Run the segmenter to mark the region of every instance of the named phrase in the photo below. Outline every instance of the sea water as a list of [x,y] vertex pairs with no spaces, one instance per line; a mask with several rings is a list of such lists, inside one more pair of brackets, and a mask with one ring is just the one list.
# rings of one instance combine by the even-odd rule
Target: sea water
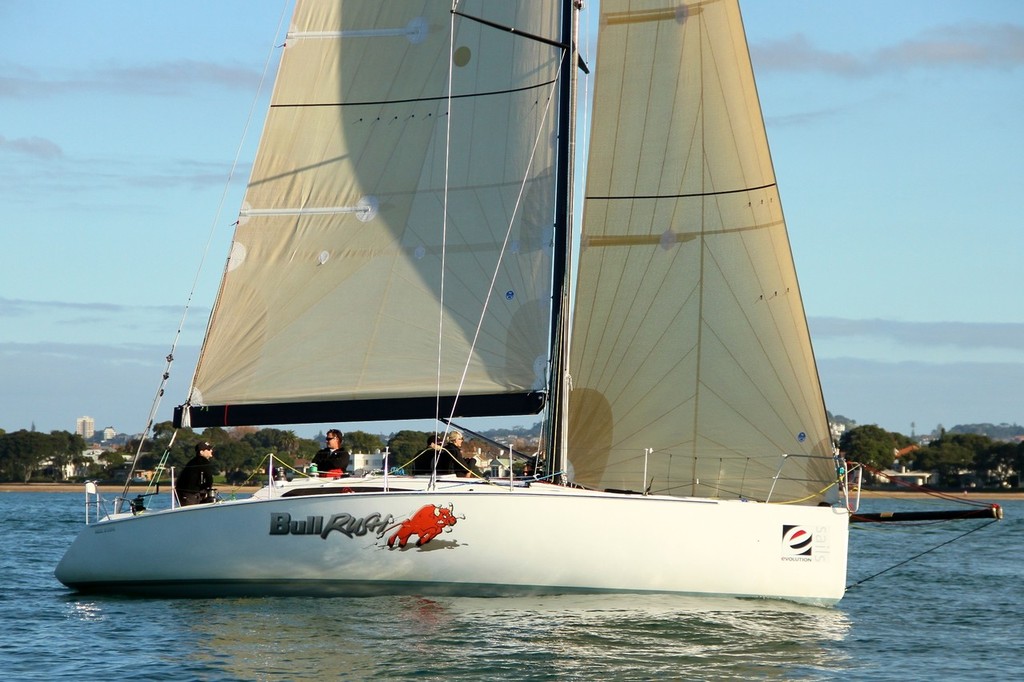
[[[1020,617],[1024,596],[1024,501],[1005,502],[1006,520],[985,527],[985,520],[901,527],[856,525],[852,529],[848,595],[834,608],[818,608],[764,600],[706,599],[667,595],[590,595],[502,598],[294,598],[178,600],[81,596],[61,586],[51,572],[84,521],[84,496],[76,493],[0,493],[0,619],[0,672],[6,680],[116,679],[175,680],[321,680],[325,679],[446,680],[900,680],[919,679],[1000,680],[1018,678],[1024,661],[1024,620]],[[916,500],[865,500],[864,511],[950,507]]]

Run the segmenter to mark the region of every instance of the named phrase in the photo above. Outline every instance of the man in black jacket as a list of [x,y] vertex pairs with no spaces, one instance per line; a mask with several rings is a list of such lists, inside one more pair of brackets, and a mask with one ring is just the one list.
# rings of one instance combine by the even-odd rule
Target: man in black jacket
[[312,462],[317,466],[318,472],[322,475],[332,471],[341,476],[345,475],[350,461],[350,454],[342,446],[342,432],[336,429],[329,429],[326,435],[327,447],[317,452]]
[[175,482],[175,489],[180,504],[184,506],[213,501],[212,492],[215,469],[212,462],[213,454],[212,444],[204,441],[195,445],[196,454],[184,467]]

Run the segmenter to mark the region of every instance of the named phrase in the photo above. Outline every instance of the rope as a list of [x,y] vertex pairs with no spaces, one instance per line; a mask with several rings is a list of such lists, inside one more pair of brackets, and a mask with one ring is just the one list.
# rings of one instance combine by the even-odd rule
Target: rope
[[896,564],[856,582],[851,584],[846,587],[847,591],[892,570],[908,563],[951,543],[961,539],[966,536],[972,533],[987,527],[999,519],[995,519],[935,546]]
[[914,492],[918,492],[942,499],[970,506],[986,507],[990,506],[989,504],[978,500],[965,499],[956,495],[934,490],[920,485],[910,483],[893,478],[884,472],[864,463],[859,463],[860,466],[878,476],[884,477],[897,486],[907,489]]
[[[261,94],[270,71],[273,55],[278,48],[272,43],[264,65],[259,84],[252,100],[244,128],[240,139],[211,224],[206,243],[189,292],[175,333],[171,343],[170,351],[165,358],[165,367],[155,395],[145,427],[140,437],[138,446],[121,497],[126,498],[135,474],[136,466],[154,424],[171,372],[175,351],[179,342],[208,257],[231,185],[232,180],[238,167],[244,144],[254,120]],[[287,3],[282,8],[276,35],[280,35],[287,16]],[[158,468],[158,474],[163,469],[169,454],[170,444],[164,453]],[[177,433],[177,428],[172,436],[171,444]],[[115,510],[121,511],[120,501]],[[190,394],[185,402],[191,402]],[[201,362],[201,355],[196,364]]]
[[832,488],[839,484],[839,480],[837,479],[819,491],[798,499],[781,501],[773,504],[797,504],[814,499],[823,495]]
[[[466,466],[464,458],[459,458],[458,464],[469,476],[463,476],[459,474],[459,478],[476,478],[485,481],[484,477]],[[413,457],[399,466],[398,469],[404,469],[410,466],[422,456],[432,454],[425,450],[418,453]],[[451,453],[443,447],[433,450],[433,474],[436,475],[436,469],[440,459],[441,450]],[[454,457],[449,457],[453,460],[457,459]]]
[[[445,280],[447,255],[448,208],[450,184],[451,126],[453,110],[452,104],[455,39],[455,11],[450,14],[449,37],[448,82],[446,108],[444,162],[444,178],[441,235],[441,262],[439,286],[439,294],[440,304],[438,312],[435,401],[435,422],[439,416],[441,404],[440,399],[441,394],[444,330]],[[437,459],[435,455],[434,470],[436,471]],[[451,9],[455,9],[457,2],[453,2]],[[433,488],[433,481],[429,487]]]

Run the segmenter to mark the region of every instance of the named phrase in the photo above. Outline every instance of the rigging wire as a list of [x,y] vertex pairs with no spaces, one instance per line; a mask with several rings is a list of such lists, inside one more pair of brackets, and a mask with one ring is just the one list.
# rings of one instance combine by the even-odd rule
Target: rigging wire
[[[449,29],[449,58],[448,63],[445,140],[444,179],[442,209],[441,260],[439,290],[440,305],[438,309],[438,325],[435,400],[435,423],[439,420],[441,411],[440,404],[442,368],[442,354],[444,319],[445,282],[447,251],[447,239],[451,141],[451,134],[454,64],[454,40],[456,13],[458,0],[452,0]],[[430,482],[427,489],[433,490],[436,484],[436,473],[440,458],[440,449],[434,451]],[[435,427],[435,441],[446,442],[451,426],[446,425],[443,436],[439,438]],[[456,392],[455,401],[460,393]],[[452,410],[456,408],[453,403]]]
[[861,467],[875,475],[885,478],[898,487],[906,489],[908,491],[917,492],[941,499],[969,506],[989,507],[988,503],[979,500],[965,499],[956,495],[931,489],[925,486],[911,483],[904,481],[864,463],[859,463]]
[[967,531],[957,536],[906,559],[885,569],[846,586],[846,592],[866,582],[928,554],[937,550],[944,546],[959,540],[968,535],[977,531],[981,530],[998,521],[998,519],[994,519],[984,524]]
[[[863,463],[857,463],[863,468],[878,476],[884,477],[897,486],[913,492],[918,492],[935,498],[957,503],[962,505],[978,507],[991,507],[991,504],[978,500],[964,499],[951,494],[899,480],[882,471]],[[877,577],[917,559],[942,547],[957,541],[970,534],[983,529],[1000,520],[1000,517],[987,522],[926,550],[897,563],[885,569],[851,584],[846,587],[847,591]],[[902,525],[927,525],[924,523],[906,523]]]
[[[482,330],[484,319],[494,292],[495,286],[510,239],[512,230],[521,208],[523,199],[543,133],[543,128],[539,126],[527,165],[520,185],[515,204],[513,208],[491,278],[470,346],[457,391],[456,396],[460,395],[469,371],[470,363]],[[550,113],[551,104],[554,98],[554,90],[558,83],[557,79],[550,85],[553,92],[549,93],[542,118],[547,119]],[[448,420],[455,418],[455,404],[453,404]]]
[[[441,348],[443,336],[444,293],[449,187],[453,85],[454,41],[456,10],[458,4],[457,0],[453,4],[450,15],[448,81],[448,112],[446,131],[444,189],[442,231],[440,296],[441,300],[438,331],[438,345],[436,399],[435,419],[446,424],[443,436],[446,440],[451,428],[450,421],[455,418],[456,407],[467,377],[477,343],[482,332],[483,325],[511,236],[512,229],[519,214],[523,199],[543,133],[543,126],[538,128],[517,196],[495,264],[491,280],[481,310],[455,395],[455,399],[446,419],[440,416]],[[548,119],[558,80],[551,81],[551,91],[546,101],[543,119]],[[438,457],[435,456],[435,471]],[[567,58],[564,51],[562,58]]]
[[[165,367],[148,416],[145,428],[141,434],[123,490],[116,506],[116,511],[120,512],[124,500],[127,496],[142,451],[151,431],[169,379],[171,366],[174,360],[174,353],[180,340],[194,298],[217,230],[232,181],[237,170],[244,145],[256,115],[257,107],[273,62],[274,55],[279,48],[277,39],[287,19],[289,2],[284,2],[274,40],[267,54],[260,80],[249,109],[245,124],[214,215],[203,251],[176,330],[171,343],[170,351],[165,358]],[[170,450],[169,444],[155,470],[161,472],[165,469]],[[173,444],[177,429],[169,442]],[[189,394],[187,400],[192,399]]]

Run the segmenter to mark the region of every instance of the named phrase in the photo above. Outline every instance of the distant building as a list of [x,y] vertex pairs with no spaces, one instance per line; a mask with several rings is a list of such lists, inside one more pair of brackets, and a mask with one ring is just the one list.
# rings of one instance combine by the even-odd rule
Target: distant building
[[379,450],[375,453],[370,454],[366,453],[351,453],[351,459],[350,470],[367,472],[382,469],[384,454]]
[[86,416],[77,418],[75,432],[79,435],[86,439],[92,438],[95,432],[95,421],[92,417]]
[[[94,447],[84,449],[81,453],[82,458],[89,461],[80,461],[76,463],[70,461],[64,462],[61,472],[63,480],[75,478],[83,478],[89,474],[89,464],[97,464],[100,462],[99,457],[103,452],[102,448]],[[46,467],[55,465],[52,459],[43,463]]]
[[914,471],[908,470],[903,466],[901,471],[890,469],[883,470],[881,479],[895,485],[933,486],[940,484],[940,477],[938,473],[933,471]]
[[490,461],[485,463],[486,467],[482,467],[484,475],[493,478],[503,478],[508,477],[511,467],[511,457],[507,455],[504,459],[499,455],[494,455]]
[[111,425],[103,429],[103,440],[108,441],[113,439],[117,436],[117,431]]

